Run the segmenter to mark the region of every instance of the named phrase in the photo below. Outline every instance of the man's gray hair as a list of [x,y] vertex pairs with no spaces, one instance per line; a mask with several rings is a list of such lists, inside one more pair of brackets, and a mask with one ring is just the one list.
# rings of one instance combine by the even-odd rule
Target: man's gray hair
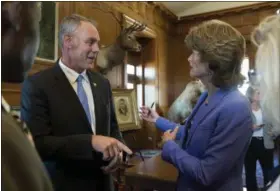
[[71,15],[63,18],[63,19],[60,25],[58,36],[60,48],[61,47],[62,49],[63,45],[63,39],[65,35],[68,35],[73,33],[80,25],[82,21],[91,23],[91,24],[95,26],[97,25],[95,21],[82,16],[77,14],[73,14]]

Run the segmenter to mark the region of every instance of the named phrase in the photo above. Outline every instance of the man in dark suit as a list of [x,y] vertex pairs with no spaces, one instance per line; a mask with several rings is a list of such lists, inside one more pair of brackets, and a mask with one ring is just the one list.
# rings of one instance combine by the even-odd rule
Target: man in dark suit
[[[10,112],[10,107],[2,96],[1,111],[2,124],[1,131],[1,160],[2,190],[11,191],[51,191],[53,190],[51,182],[36,150],[26,136],[27,128],[23,128],[22,124],[18,123],[12,116]],[[39,23],[41,15],[40,3],[36,2],[20,2],[13,1],[9,2],[1,2],[2,6],[1,8],[2,21],[1,25],[2,39],[1,43],[2,51],[2,82],[7,82],[18,83],[22,82],[27,72],[31,67],[34,61],[34,58],[38,49],[39,35]]]
[[22,91],[21,110],[22,118],[30,128],[33,135],[35,144],[43,160],[55,162],[55,170],[53,178],[54,184],[57,190],[80,191],[111,191],[113,188],[111,177],[108,173],[113,172],[122,162],[122,152],[132,154],[131,150],[124,145],[122,137],[118,127],[113,104],[111,88],[108,80],[98,73],[90,71],[99,50],[98,44],[99,40],[99,34],[93,22],[79,15],[73,15],[64,18],[60,26],[59,36],[59,40],[62,52],[62,56],[57,62],[55,66],[32,76],[24,82]]

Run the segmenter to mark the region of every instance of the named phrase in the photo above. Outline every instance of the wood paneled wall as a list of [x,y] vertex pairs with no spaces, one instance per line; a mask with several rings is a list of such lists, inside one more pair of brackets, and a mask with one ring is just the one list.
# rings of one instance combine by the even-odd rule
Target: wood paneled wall
[[[94,8],[100,5],[104,8],[112,8],[120,19],[122,13],[134,19],[147,24],[156,34],[155,44],[156,62],[156,86],[158,90],[156,101],[165,114],[168,108],[174,100],[182,91],[187,83],[191,80],[189,76],[189,66],[187,61],[188,53],[183,42],[184,38],[190,27],[205,20],[212,19],[220,19],[230,23],[238,29],[248,40],[253,27],[258,24],[260,20],[266,16],[274,13],[279,6],[280,2],[273,2],[263,3],[242,8],[233,9],[187,17],[182,18],[182,20],[176,22],[174,16],[167,14],[157,3],[141,2],[58,2],[58,24],[66,16],[75,13],[94,19],[98,24],[98,28],[101,38],[101,45],[107,45],[112,44],[120,32],[120,27],[111,14],[103,12]],[[2,91],[8,102],[14,105],[19,105],[20,89],[20,84],[15,85],[3,84]],[[124,67],[120,66],[112,70],[108,76],[113,88],[120,87],[124,87]],[[35,63],[29,73],[32,74],[53,66],[55,61],[49,61],[40,59],[36,59]],[[250,59],[251,67],[254,66],[255,47],[248,41],[247,46],[247,54]],[[60,51],[58,48],[58,55],[60,55]],[[8,96],[11,92],[12,96]]]
[[186,35],[191,27],[200,23],[207,20],[213,19],[217,19],[222,20],[229,23],[240,31],[245,37],[247,41],[246,49],[246,53],[249,58],[250,62],[250,67],[254,69],[254,61],[256,49],[250,41],[250,35],[255,26],[264,18],[269,15],[275,14],[277,9],[280,7],[280,2],[268,2],[249,6],[231,9],[215,12],[208,13],[197,15],[185,17],[181,20],[176,23],[176,36],[171,39],[169,46],[170,54],[169,61],[169,65],[168,76],[170,76],[169,81],[168,79],[169,85],[168,94],[169,106],[177,98],[184,89],[186,85],[191,79],[189,75],[189,64],[187,60],[188,56],[190,55],[190,51],[184,48],[184,39]]
[[[157,91],[154,101],[156,101],[163,111],[168,109],[168,97],[166,93],[168,90],[167,71],[168,67],[168,42],[170,38],[169,33],[175,29],[175,27],[171,21],[174,16],[170,17],[168,11],[162,9],[157,3],[143,2],[58,2],[58,24],[66,16],[76,13],[95,20],[100,34],[101,40],[100,44],[106,46],[112,44],[120,33],[121,27],[112,14],[104,12],[95,8],[100,6],[106,10],[113,10],[117,17],[121,19],[121,14],[124,14],[131,18],[146,24],[155,34],[153,42],[150,46],[154,47],[153,54],[153,62],[147,62],[148,67],[155,68],[156,71],[155,84]],[[157,138],[155,128],[145,124],[143,130],[136,132],[129,132],[124,134],[125,137],[128,144],[134,148],[155,148]],[[10,84],[2,83],[2,93],[9,104],[18,106],[20,103],[20,92],[21,84]],[[120,66],[115,68],[108,74],[108,78],[111,82],[112,88],[124,87],[124,74],[125,76],[124,66]],[[31,69],[30,74],[33,74],[39,71],[44,70],[54,65],[56,61],[49,61],[42,59],[36,59],[35,63]],[[137,145],[135,145],[135,141],[130,139],[134,134],[137,139]],[[60,49],[56,55],[60,56]]]
[[[105,8],[112,8],[120,19],[122,13],[136,20],[146,24],[156,34],[152,45],[155,49],[155,62],[149,63],[149,67],[154,67],[156,71],[155,85],[157,90],[155,101],[164,115],[167,112],[168,108],[176,98],[182,92],[186,85],[191,79],[189,75],[189,64],[187,60],[190,51],[187,51],[183,42],[186,34],[191,27],[203,21],[211,19],[219,19],[230,23],[235,27],[248,39],[252,30],[259,22],[263,18],[268,15],[274,14],[276,10],[280,6],[280,2],[271,2],[254,5],[248,7],[226,10],[213,13],[209,13],[182,18],[180,21],[176,21],[176,17],[166,10],[164,10],[160,4],[153,2],[58,2],[58,24],[66,16],[76,13],[80,14],[86,17],[94,19],[98,24],[98,28],[101,38],[101,45],[107,45],[112,44],[120,32],[121,28],[112,15],[93,8],[100,5]],[[10,84],[2,83],[2,93],[10,105],[19,105],[20,101],[20,90],[21,84]],[[113,69],[108,76],[113,88],[120,87],[124,87],[125,72],[123,65]],[[30,72],[32,74],[50,67],[54,65],[55,61],[49,61],[37,58]],[[247,54],[250,59],[251,67],[254,67],[254,62],[255,48],[248,40],[247,47]],[[60,50],[58,49],[58,56],[60,56]]]
[[152,3],[144,2],[113,2],[109,4],[114,6],[118,11],[127,15],[141,22],[146,23],[148,27],[155,31],[156,35],[155,41],[156,63],[155,61],[156,67],[155,65],[156,71],[156,86],[158,90],[158,96],[155,101],[158,102],[162,110],[166,112],[168,108],[168,98],[167,94],[168,90],[168,72],[167,74],[168,66],[168,54],[169,34],[173,32],[175,28],[168,16],[157,6],[152,5]]
[[[156,33],[156,51],[157,55],[156,62],[157,77],[156,78],[157,82],[156,86],[160,91],[156,100],[163,108],[167,108],[168,104],[168,99],[166,94],[167,90],[167,83],[166,79],[167,73],[167,47],[168,33],[174,28],[168,18],[167,12],[162,10],[156,3],[140,2],[57,2],[58,10],[58,24],[66,16],[76,13],[95,20],[98,24],[98,29],[100,33],[101,40],[100,44],[105,46],[114,43],[114,41],[119,34],[121,29],[118,23],[111,14],[94,8],[101,6],[106,9],[111,7],[118,17],[121,18],[121,14],[124,14],[136,20],[144,23]],[[20,90],[21,84],[10,84],[2,83],[2,92],[4,96],[11,105],[19,105],[20,99]],[[123,81],[124,69],[122,65],[113,69],[113,71],[109,73],[109,79],[113,88],[124,87],[124,79]],[[35,63],[31,69],[30,74],[46,69],[54,65],[55,61],[51,61],[40,59],[36,59]],[[59,48],[58,50],[58,55],[61,55]]]

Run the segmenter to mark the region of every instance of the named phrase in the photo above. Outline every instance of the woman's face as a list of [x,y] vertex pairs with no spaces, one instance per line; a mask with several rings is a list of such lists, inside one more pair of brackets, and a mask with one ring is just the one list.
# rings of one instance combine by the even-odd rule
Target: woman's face
[[210,70],[207,63],[203,63],[201,60],[201,56],[199,52],[195,50],[193,50],[191,55],[190,55],[188,59],[190,66],[190,76],[194,78],[202,79],[202,78],[210,75]]

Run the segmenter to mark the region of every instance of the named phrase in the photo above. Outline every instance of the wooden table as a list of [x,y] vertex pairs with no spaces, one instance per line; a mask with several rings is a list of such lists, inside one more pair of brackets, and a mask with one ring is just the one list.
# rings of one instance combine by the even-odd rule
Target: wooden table
[[167,191],[171,191],[175,190],[176,186],[176,181],[178,174],[176,168],[171,165],[172,164],[167,163],[161,159],[161,155],[157,155],[157,156],[151,158],[145,159],[146,160],[137,164],[133,167],[129,168],[125,171],[125,184],[133,191],[137,189],[142,190],[140,191],[147,190]]

